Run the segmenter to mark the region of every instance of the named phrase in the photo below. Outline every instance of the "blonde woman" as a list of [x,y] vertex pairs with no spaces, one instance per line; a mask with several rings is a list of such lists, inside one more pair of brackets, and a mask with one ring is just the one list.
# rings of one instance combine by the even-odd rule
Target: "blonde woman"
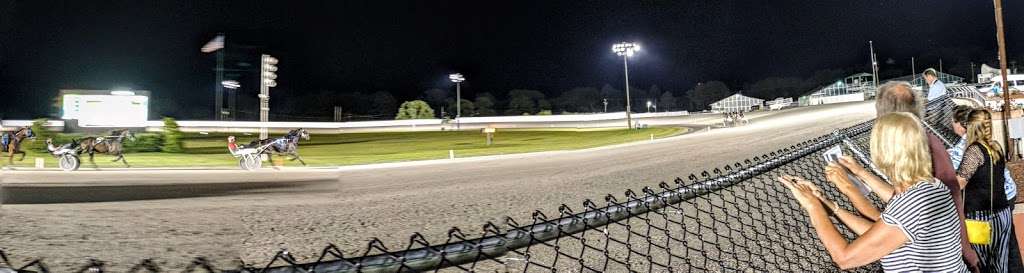
[[[833,201],[827,200],[812,182],[792,176],[783,176],[778,179],[790,189],[797,201],[807,211],[818,236],[835,263],[842,269],[851,269],[881,260],[883,269],[887,272],[968,272],[966,265],[961,261],[959,218],[948,188],[932,176],[931,157],[925,134],[917,118],[911,114],[899,112],[886,114],[878,118],[871,134],[870,148],[872,159],[878,167],[890,180],[894,194],[880,216],[881,221],[875,222],[844,210]],[[841,234],[830,219],[829,214],[834,215],[859,236],[850,242]],[[832,169],[826,172],[826,179],[833,180],[840,174]]]
[[958,179],[964,192],[964,205],[967,218],[989,222],[991,226],[991,244],[971,244],[981,259],[981,267],[988,272],[1009,272],[1009,252],[1010,240],[1017,240],[1011,236],[1012,214],[1011,202],[1007,200],[1004,185],[1004,162],[1001,145],[992,139],[992,115],[988,110],[978,109],[970,112],[966,121],[967,136],[966,141],[967,147],[964,151],[963,158],[957,173]]

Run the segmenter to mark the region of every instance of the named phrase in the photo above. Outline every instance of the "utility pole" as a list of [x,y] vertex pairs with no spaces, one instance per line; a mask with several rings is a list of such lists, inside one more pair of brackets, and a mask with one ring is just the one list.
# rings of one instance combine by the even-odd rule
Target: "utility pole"
[[1006,145],[1005,154],[1006,161],[1009,162],[1013,159],[1011,150],[1015,146],[1010,144],[1011,140],[1009,137],[1009,126],[1008,122],[1011,108],[1010,105],[1010,91],[1007,82],[1007,61],[1005,44],[1005,40],[1003,20],[1002,1],[1000,0],[994,0],[995,16],[997,31],[998,55],[999,53],[1002,85],[1004,90],[1003,93],[1004,101],[1002,115],[1004,145]]
[[878,76],[877,61],[876,56],[873,49],[873,41],[869,41],[869,45],[870,49],[872,67],[873,83],[873,84],[876,89],[878,85]]
[[976,74],[974,71],[975,71],[975,63],[973,62],[971,62],[971,78],[973,83],[977,83]]

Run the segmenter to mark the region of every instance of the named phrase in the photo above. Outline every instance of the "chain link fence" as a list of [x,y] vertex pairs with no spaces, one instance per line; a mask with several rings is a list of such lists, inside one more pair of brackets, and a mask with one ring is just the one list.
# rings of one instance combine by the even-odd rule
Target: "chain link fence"
[[[507,218],[501,223],[487,223],[476,234],[468,234],[457,228],[451,229],[444,241],[429,241],[422,235],[414,233],[401,249],[389,249],[379,240],[371,240],[362,252],[345,254],[333,244],[325,247],[316,261],[297,261],[286,251],[279,252],[265,266],[228,269],[215,269],[206,259],[198,258],[187,268],[171,271],[199,272],[585,272],[839,272],[818,239],[803,210],[776,178],[784,174],[800,176],[817,183],[830,198],[853,212],[853,207],[832,184],[824,180],[823,169],[826,164],[822,151],[837,145],[869,167],[868,140],[873,122],[869,121],[773,152],[682,178],[618,195],[609,194],[602,200],[584,200],[580,206],[562,205],[556,213],[537,211],[526,221]],[[947,142],[955,135],[947,126],[953,102],[945,96],[927,105],[926,126]],[[16,266],[0,253],[0,272],[49,272],[44,264],[38,261]],[[133,267],[129,272],[164,272],[151,260],[145,260]],[[104,263],[95,260],[83,265],[80,272],[104,272]],[[854,269],[853,272],[874,272],[882,270],[878,263]],[[851,239],[854,233],[839,224],[842,233]]]

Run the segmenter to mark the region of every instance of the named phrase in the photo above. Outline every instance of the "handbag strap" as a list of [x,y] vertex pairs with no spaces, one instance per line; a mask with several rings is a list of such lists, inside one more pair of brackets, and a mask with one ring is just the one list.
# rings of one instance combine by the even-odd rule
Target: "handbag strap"
[[[994,176],[993,178],[994,173],[993,169],[994,167],[994,163],[991,156],[991,149],[987,145],[980,143],[982,142],[977,142],[985,148],[987,154],[985,154],[989,157],[990,173],[989,177],[990,179],[990,213],[994,213],[994,202],[993,197],[994,193]],[[966,187],[961,190],[961,198],[962,203],[965,203]]]
[[986,148],[986,152],[988,157],[990,168],[990,177],[989,175],[990,181],[990,213],[994,213],[994,204],[993,206],[994,200],[994,173],[993,169],[995,163],[992,156],[992,151],[987,145],[983,144],[981,145]]

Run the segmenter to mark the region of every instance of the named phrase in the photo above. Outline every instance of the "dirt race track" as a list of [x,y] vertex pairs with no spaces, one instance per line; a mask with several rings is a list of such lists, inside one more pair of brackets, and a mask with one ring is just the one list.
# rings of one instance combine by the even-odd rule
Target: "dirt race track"
[[369,239],[376,236],[394,248],[404,248],[411,233],[420,232],[431,242],[442,242],[453,225],[474,236],[486,221],[501,222],[505,215],[526,222],[533,211],[539,209],[557,216],[556,208],[563,203],[578,208],[583,199],[602,200],[608,192],[621,196],[626,189],[637,189],[773,151],[874,117],[870,102],[791,109],[755,117],[749,125],[701,132],[648,142],[576,151],[552,152],[424,164],[393,164],[378,168],[312,169],[292,169],[256,172],[149,170],[77,173],[73,180],[66,173],[9,171],[2,175],[0,194],[5,202],[0,208],[0,248],[9,253],[16,265],[40,257],[56,272],[75,271],[90,258],[105,260],[110,271],[124,271],[144,258],[154,258],[163,268],[178,271],[195,256],[205,256],[224,269],[242,262],[260,266],[284,247],[302,262],[317,258],[320,249],[330,243],[338,245],[348,256],[360,256]]

